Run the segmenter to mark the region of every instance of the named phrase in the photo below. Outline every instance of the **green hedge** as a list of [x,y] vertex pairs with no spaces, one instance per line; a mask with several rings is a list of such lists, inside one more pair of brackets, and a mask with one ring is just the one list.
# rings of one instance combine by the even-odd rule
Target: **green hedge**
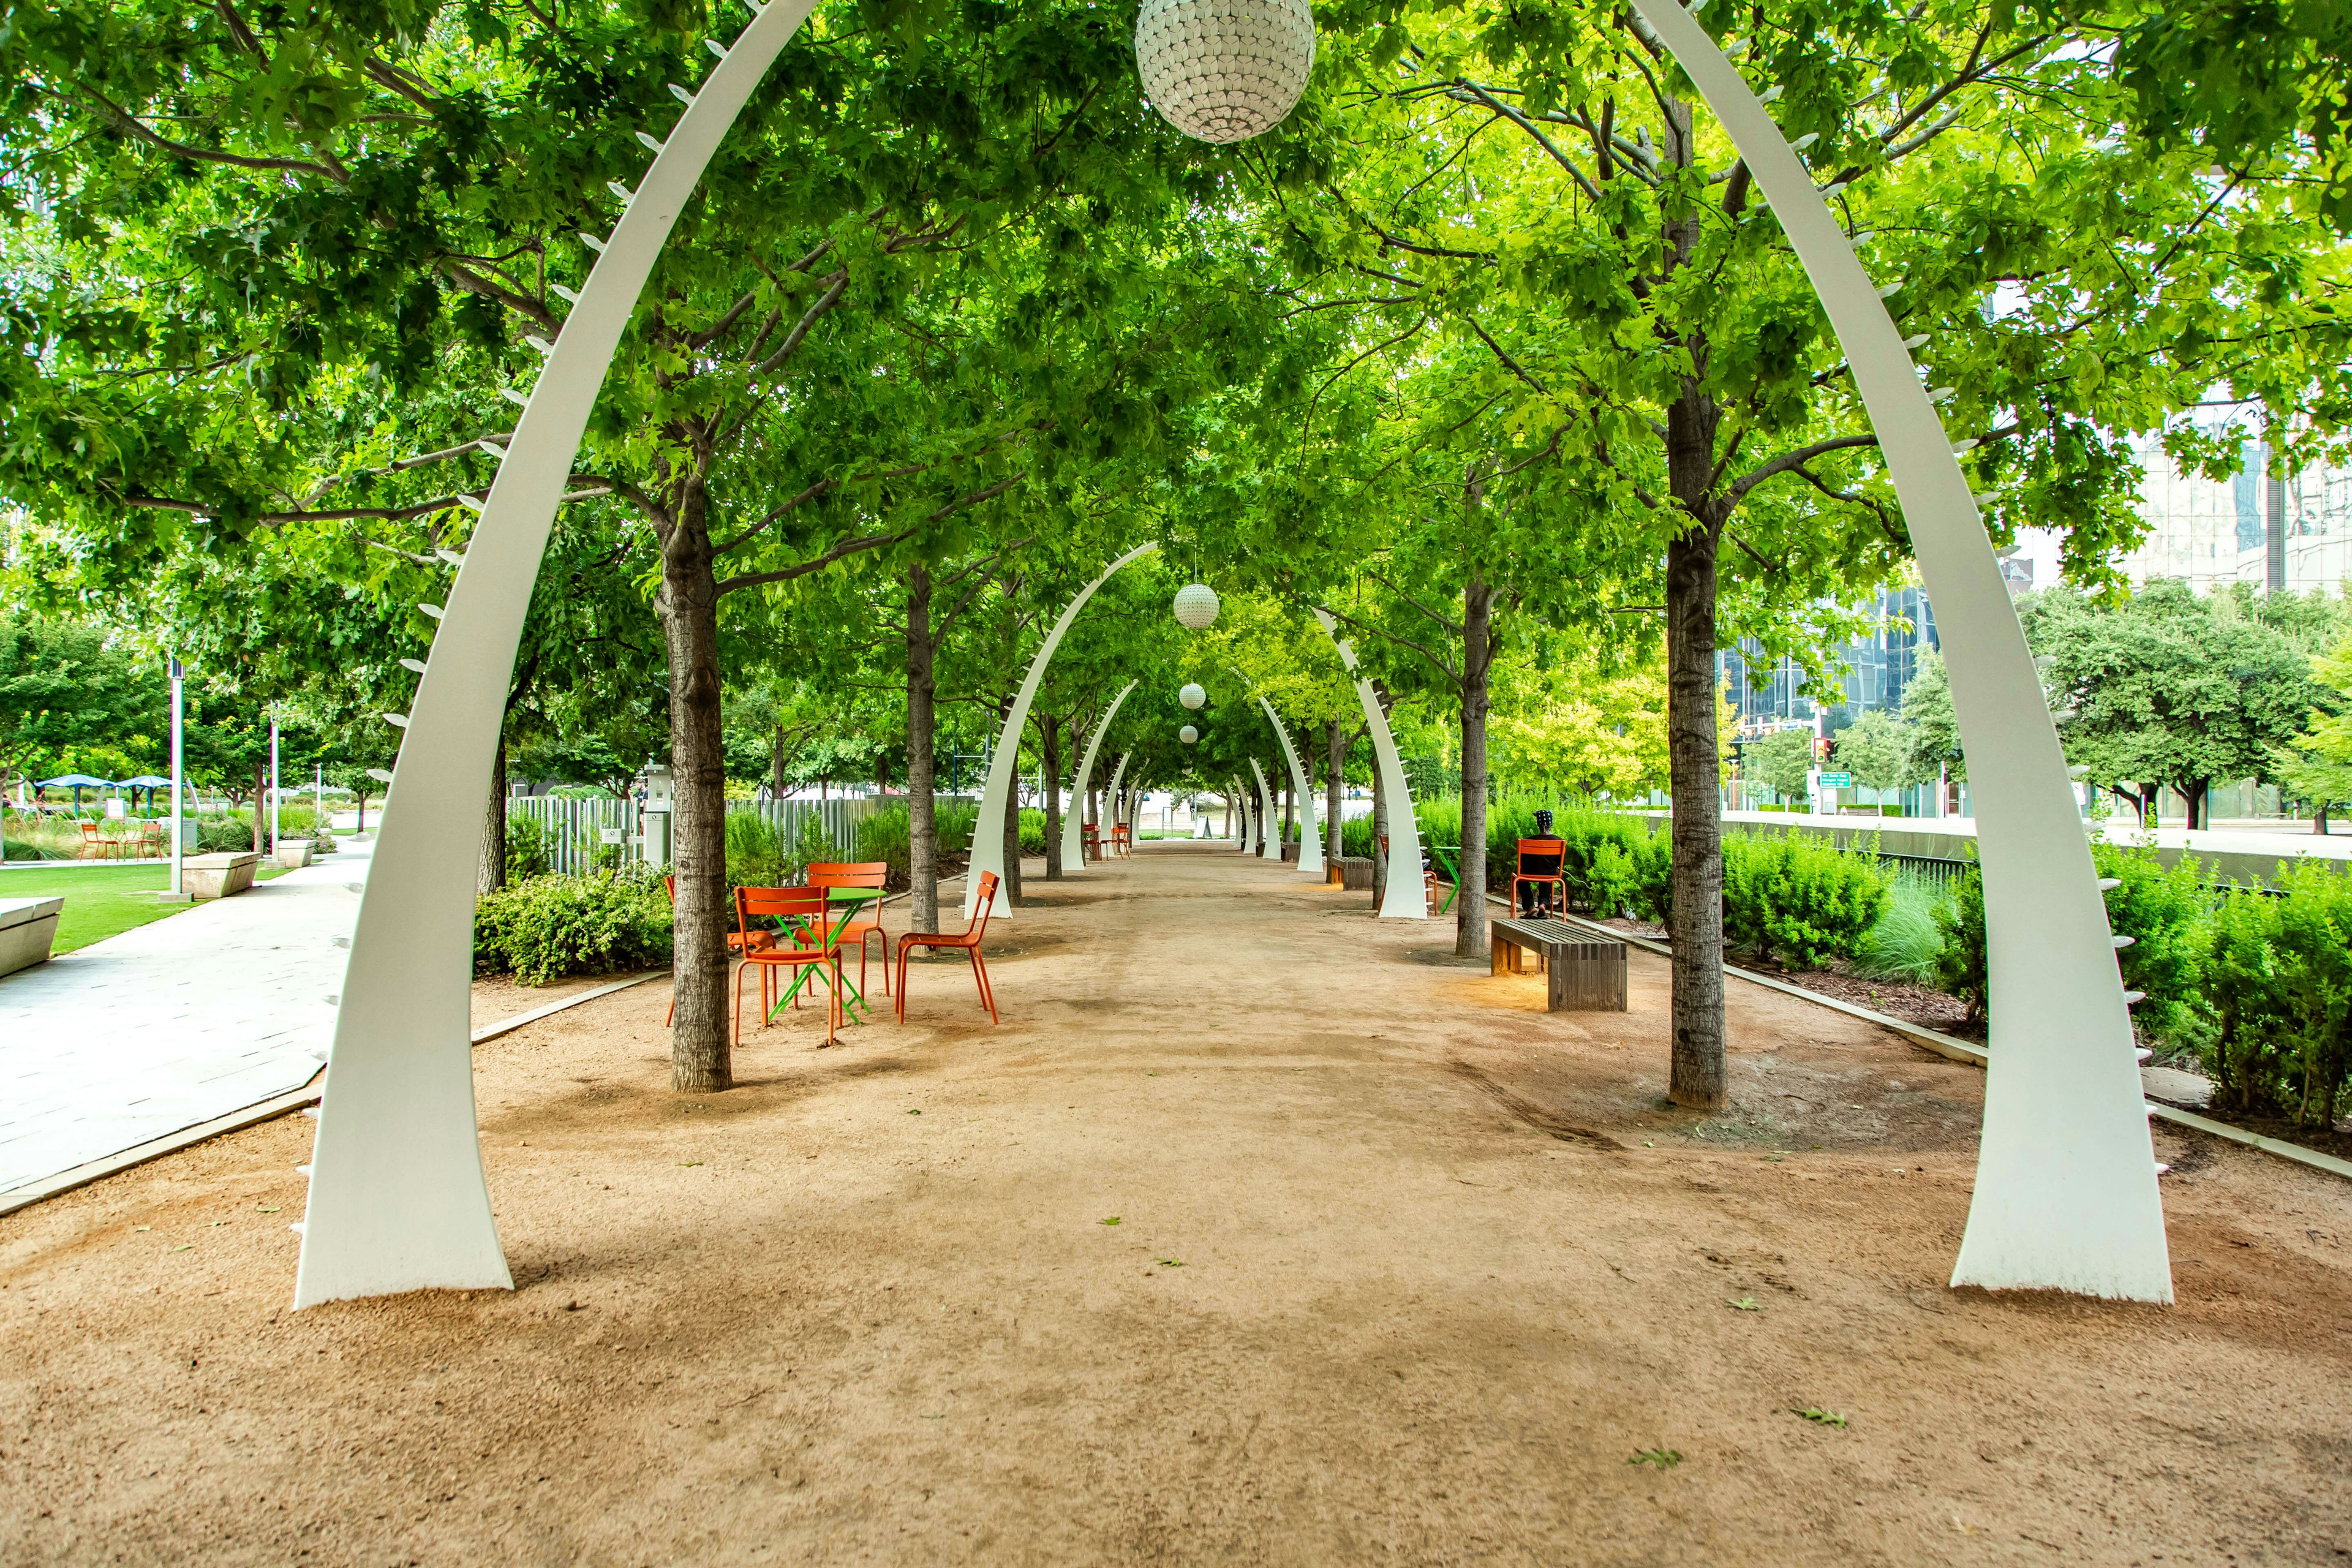
[[1879,863],[1875,849],[1843,850],[1812,835],[1731,836],[1723,840],[1725,931],[1727,944],[1769,956],[1790,970],[1812,970],[1855,958],[1889,904],[1891,879]]
[[[2308,1128],[2328,1128],[2347,1104],[2347,1077],[2352,1077],[2352,878],[2314,861],[2282,867],[2272,890],[2214,885],[2192,857],[2167,869],[2151,851],[2095,843],[2092,851],[2100,874],[2119,883],[2105,895],[2112,931],[2135,940],[2116,954],[2123,984],[2146,995],[2134,1008],[2135,1024],[2147,1039],[2196,1056],[2215,1085],[2214,1105],[2231,1114],[2284,1117]],[[1938,982],[1982,1017],[1987,1001],[1982,884],[1971,871],[1945,915]]]
[[525,984],[541,985],[564,976],[652,967],[668,962],[672,952],[672,912],[661,878],[650,874],[604,877],[543,876],[519,882],[477,900],[474,939],[475,971],[480,974],[512,973]]

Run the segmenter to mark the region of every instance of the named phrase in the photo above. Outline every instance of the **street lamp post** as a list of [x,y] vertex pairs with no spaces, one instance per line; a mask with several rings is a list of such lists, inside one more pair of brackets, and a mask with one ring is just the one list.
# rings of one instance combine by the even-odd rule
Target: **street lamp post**
[[176,903],[190,901],[184,887],[184,837],[183,819],[184,783],[184,668],[175,656],[168,659],[171,702],[170,759],[173,804],[170,823],[170,872],[168,890],[163,897],[164,902]]

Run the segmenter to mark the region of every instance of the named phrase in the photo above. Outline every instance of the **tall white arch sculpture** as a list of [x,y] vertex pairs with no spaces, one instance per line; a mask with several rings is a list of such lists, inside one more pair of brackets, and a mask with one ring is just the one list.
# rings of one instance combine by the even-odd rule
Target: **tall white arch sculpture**
[[1390,875],[1382,890],[1379,919],[1428,919],[1427,894],[1421,877],[1422,854],[1411,794],[1378,694],[1370,680],[1358,673],[1358,661],[1351,644],[1337,637],[1335,620],[1326,612],[1318,608],[1314,613],[1352,677],[1373,748],[1388,818],[1391,864],[1401,863],[1411,868],[1406,876]]
[[1260,827],[1256,853],[1260,858],[1279,858],[1279,844],[1276,837],[1280,831],[1280,818],[1262,767],[1254,756],[1249,762],[1256,780],[1261,813]]
[[1234,805],[1239,824],[1241,851],[1246,855],[1249,851],[1253,837],[1250,827],[1251,807],[1246,792],[1236,774],[1228,781],[1229,802]]
[[1008,918],[1012,907],[1001,884],[1005,871],[1003,842],[1007,812],[1012,799],[1020,741],[1038,685],[1060,641],[1093,594],[1115,573],[1160,546],[1150,542],[1116,559],[1073,599],[1054,626],[1034,658],[1005,721],[992,761],[976,824],[968,865],[964,911],[967,921],[977,912],[979,882],[983,872],[995,873],[1001,882],[992,909],[992,919]]
[[1065,871],[1081,870],[1085,868],[1083,836],[1076,829],[1084,817],[1091,773],[1101,742],[1126,697],[1139,683],[1132,680],[1117,696],[1097,724],[1089,740],[1075,778],[1070,823],[1066,825],[1062,837],[1062,867]]
[[1116,828],[1122,819],[1119,794],[1121,781],[1131,752],[1121,753],[1105,794],[1105,807],[1108,819],[1108,825],[1113,831],[1106,836],[1105,847],[1106,852],[1116,840]]
[[1633,0],[1635,7],[1681,64],[1736,143],[1803,265],[1844,350],[1902,503],[1924,584],[1935,607],[1957,716],[1969,755],[1986,903],[1991,1034],[1978,1176],[1952,1283],[1999,1289],[2053,1289],[2101,1297],[2171,1302],[2173,1289],[2145,1100],[2105,907],[2042,689],[1968,483],[1894,320],[1847,237],[1763,104],[1696,19],[1673,0]]
[[1311,792],[1299,754],[1272,704],[1262,695],[1257,698],[1274,729],[1291,773],[1301,827],[1301,847],[1298,867],[1301,875],[1319,882],[1326,875],[1321,835],[1318,831]]
[[540,563],[587,419],[652,267],[707,163],[771,63],[814,7],[814,0],[776,0],[755,16],[688,103],[613,230],[553,344],[482,507],[410,711],[392,786],[403,809],[383,816],[344,979],[314,1149],[294,1306],[421,1289],[512,1288],[482,1172],[473,1091],[469,1019],[470,935],[478,845],[446,825],[478,821],[501,723],[507,684]]

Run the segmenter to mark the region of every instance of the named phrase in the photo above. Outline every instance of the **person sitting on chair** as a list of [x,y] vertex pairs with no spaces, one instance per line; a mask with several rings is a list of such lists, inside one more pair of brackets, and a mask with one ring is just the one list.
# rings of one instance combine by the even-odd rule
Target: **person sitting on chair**
[[1523,918],[1549,918],[1557,912],[1553,905],[1560,890],[1566,847],[1564,841],[1552,835],[1553,813],[1548,809],[1536,812],[1537,837],[1517,841],[1517,868],[1512,882],[1514,910]]

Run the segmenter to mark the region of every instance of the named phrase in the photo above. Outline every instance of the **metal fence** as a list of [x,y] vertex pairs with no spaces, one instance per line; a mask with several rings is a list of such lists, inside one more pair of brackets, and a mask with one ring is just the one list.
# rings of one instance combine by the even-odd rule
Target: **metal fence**
[[560,874],[581,875],[637,858],[637,808],[633,801],[608,799],[579,799],[551,796],[509,798],[507,806],[509,822],[530,821],[538,825],[550,869]]
[[[639,841],[641,813],[635,801],[517,795],[508,802],[509,821],[526,820],[538,824],[550,869],[557,874],[582,875],[644,858]],[[843,859],[855,858],[859,826],[890,804],[869,798],[836,798],[821,801],[729,801],[729,816],[745,813],[761,816],[778,831],[786,846],[797,846],[808,818],[817,817],[835,853]]]
[[1898,869],[1909,871],[1939,887],[1948,887],[1957,882],[1978,863],[1973,859],[1934,857],[1881,851],[1877,859]]

